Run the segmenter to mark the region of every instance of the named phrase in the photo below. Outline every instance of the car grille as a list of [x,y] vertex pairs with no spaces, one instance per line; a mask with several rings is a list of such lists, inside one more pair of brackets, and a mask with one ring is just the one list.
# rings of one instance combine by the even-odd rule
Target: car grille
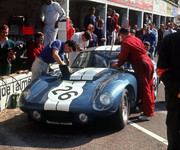
[[55,111],[47,111],[43,113],[43,118],[44,116],[45,120],[56,122],[72,122],[73,116],[73,114],[69,112],[65,112]]

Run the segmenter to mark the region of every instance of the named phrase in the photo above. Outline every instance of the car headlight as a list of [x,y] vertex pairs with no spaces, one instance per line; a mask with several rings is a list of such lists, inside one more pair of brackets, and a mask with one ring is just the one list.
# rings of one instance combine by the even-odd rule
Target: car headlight
[[22,98],[26,100],[29,98],[31,90],[30,92],[30,89],[23,91],[21,95]]
[[113,102],[113,97],[110,93],[106,92],[104,92],[104,93],[100,95],[99,99],[96,100],[93,105],[94,109],[97,110],[101,111],[102,110],[106,110],[110,108],[112,106]]
[[100,101],[103,105],[108,106],[112,103],[112,96],[108,93],[106,92],[101,95],[100,96]]

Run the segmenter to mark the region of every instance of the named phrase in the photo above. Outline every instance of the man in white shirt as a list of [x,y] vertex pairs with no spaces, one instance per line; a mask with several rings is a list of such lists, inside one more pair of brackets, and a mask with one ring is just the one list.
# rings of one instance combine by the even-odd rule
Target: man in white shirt
[[69,58],[70,64],[71,65],[74,60],[79,53],[81,51],[82,51],[88,47],[89,43],[89,41],[92,37],[90,33],[91,32],[85,31],[87,32],[80,32],[74,33],[74,34],[71,39],[72,40],[74,40],[75,41],[77,46],[76,47],[76,52],[73,52],[69,54]]
[[55,2],[54,2],[51,0],[45,0],[46,3],[42,6],[41,13],[41,21],[43,22],[44,26],[43,30],[44,36],[44,41],[43,45],[45,46],[52,41],[54,41],[56,38],[58,31],[58,22],[60,22],[65,16],[65,12],[63,8],[61,7],[59,3]]

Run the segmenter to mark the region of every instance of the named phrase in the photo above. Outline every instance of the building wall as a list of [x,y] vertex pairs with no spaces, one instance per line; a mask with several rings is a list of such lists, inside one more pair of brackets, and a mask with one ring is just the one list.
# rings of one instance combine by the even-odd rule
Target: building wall
[[[43,0],[4,0],[6,1],[2,0],[4,1],[0,1],[0,14],[2,14],[4,15],[1,15],[0,24],[8,24],[9,26],[11,25],[15,25],[19,23],[20,22],[15,22],[15,17],[12,16],[23,16],[25,19],[23,23],[23,25],[28,26],[33,26],[35,31],[42,31],[42,27],[40,21],[40,13]],[[19,30],[20,26],[19,26],[15,28]],[[16,19],[17,21],[17,18]],[[19,32],[18,33],[19,35]],[[21,32],[20,33],[21,35]]]

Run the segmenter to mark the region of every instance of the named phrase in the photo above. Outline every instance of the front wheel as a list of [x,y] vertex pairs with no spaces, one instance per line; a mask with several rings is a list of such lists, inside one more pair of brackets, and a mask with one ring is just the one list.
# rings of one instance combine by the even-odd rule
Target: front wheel
[[121,101],[121,102],[118,109],[115,114],[112,115],[112,121],[115,123],[113,123],[115,128],[119,130],[123,129],[126,125],[128,121],[130,112],[130,104],[128,100],[128,90],[126,89],[124,89],[122,94]]

